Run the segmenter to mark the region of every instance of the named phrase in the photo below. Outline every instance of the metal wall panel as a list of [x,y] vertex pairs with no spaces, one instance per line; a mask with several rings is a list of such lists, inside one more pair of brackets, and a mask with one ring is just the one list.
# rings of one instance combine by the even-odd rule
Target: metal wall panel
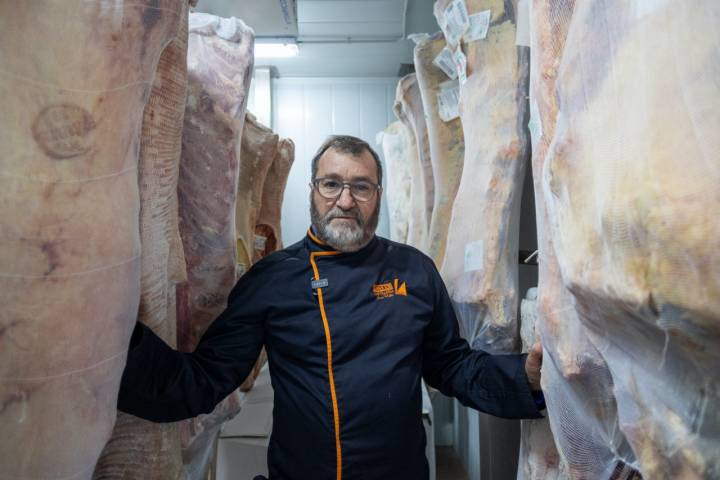
[[[381,149],[375,147],[376,133],[383,130],[396,119],[392,113],[397,78],[281,78],[273,80],[273,129],[282,136],[291,138],[296,143],[296,158],[290,173],[282,210],[283,244],[289,245],[301,239],[310,223],[309,208],[309,182],[311,174],[311,160],[316,150],[329,134],[350,134],[364,139],[382,156]],[[387,237],[389,232],[386,205],[382,207],[378,235]]]

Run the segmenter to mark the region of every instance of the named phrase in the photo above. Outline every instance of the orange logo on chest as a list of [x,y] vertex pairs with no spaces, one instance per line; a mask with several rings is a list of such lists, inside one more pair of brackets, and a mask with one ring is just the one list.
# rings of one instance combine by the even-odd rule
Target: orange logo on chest
[[392,297],[396,295],[403,296],[407,296],[407,288],[405,282],[400,283],[397,277],[394,282],[390,282],[382,284],[377,284],[372,287],[372,291],[376,298],[379,299]]

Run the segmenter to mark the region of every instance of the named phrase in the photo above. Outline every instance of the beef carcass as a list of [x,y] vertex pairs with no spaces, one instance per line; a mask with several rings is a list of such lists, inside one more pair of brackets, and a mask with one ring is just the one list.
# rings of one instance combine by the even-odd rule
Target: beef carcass
[[[153,329],[165,342],[174,347],[176,343],[176,284],[185,280],[185,262],[178,227],[177,188],[187,81],[187,67],[188,5],[182,1],[179,32],[176,37],[164,50],[160,58],[152,88],[143,116],[139,160],[141,264],[141,287],[138,320]],[[118,417],[110,440],[103,451],[94,472],[94,479],[184,479],[180,441],[175,423],[161,424],[146,421],[119,411]]]
[[[556,444],[566,471],[571,478],[582,479],[607,478],[626,479],[634,475],[634,470],[626,464],[632,463],[633,455],[618,426],[612,379],[602,356],[591,342],[573,307],[572,296],[563,283],[554,246],[555,232],[548,220],[543,181],[543,171],[551,141],[554,136],[559,103],[555,94],[557,76],[575,0],[556,0],[551,2],[533,3],[531,10],[531,79],[530,83],[531,125],[533,152],[532,166],[534,179],[539,255],[538,327],[541,332],[546,358],[543,370],[543,388],[548,406],[549,418]],[[535,444],[531,447],[537,451],[548,449],[548,445]],[[538,462],[536,473],[546,467]]]
[[295,158],[295,144],[290,138],[279,138],[276,154],[264,182],[260,212],[256,221],[255,234],[255,248],[254,261],[257,261],[275,251],[282,249],[281,210],[288,177]]
[[[256,220],[253,262],[256,262],[273,252],[282,249],[281,220],[281,211],[286,184],[294,159],[294,144],[291,139],[281,138],[277,142],[275,156],[265,178],[262,191],[262,200],[259,213]],[[251,372],[240,387],[241,392],[247,392],[251,390],[257,377],[267,360],[267,351],[263,348]],[[243,152],[247,144],[243,142]],[[246,160],[242,158],[242,165]]]
[[[566,468],[566,464],[561,462],[555,443],[548,418],[521,420],[521,438],[517,480],[560,480],[569,478]],[[537,288],[530,288],[521,303],[521,339],[523,352],[527,352],[540,338],[537,322]]]
[[[460,113],[465,130],[466,146],[462,177],[453,209],[449,232],[447,253],[441,270],[451,296],[456,305],[462,333],[474,348],[497,353],[511,353],[518,347],[518,297],[518,255],[520,207],[526,165],[529,160],[529,137],[526,127],[529,54],[527,47],[516,47],[516,3],[497,0],[467,0],[466,5],[471,16],[490,9],[490,25],[486,38],[465,42],[463,46],[467,59],[467,80],[460,89]],[[443,12],[448,0],[437,3],[436,12]]]
[[[242,134],[242,140],[238,189],[238,196],[236,206],[236,225],[238,258],[237,262],[238,274],[242,275],[252,265],[255,254],[256,227],[261,210],[265,180],[277,154],[279,137],[269,128],[261,124],[252,113],[247,113],[245,124]],[[258,238],[258,247],[261,241]]]
[[408,155],[416,152],[413,144],[411,149],[410,140],[407,134],[407,130],[401,122],[397,121],[389,125],[379,136],[379,142],[382,149],[387,171],[387,187],[385,193],[385,198],[388,206],[390,229],[390,239],[397,242],[406,243],[408,235],[408,226],[411,204],[411,181],[410,164],[416,160]]
[[713,407],[720,399],[720,257],[720,224],[715,217],[720,205],[720,84],[716,81],[720,65],[720,41],[717,35],[720,5],[714,1],[625,2],[612,0],[601,2],[576,2],[555,83],[559,107],[556,126],[545,164],[543,184],[549,222],[564,286],[572,293],[578,317],[606,362],[612,377],[620,426],[635,454],[644,478],[716,478],[720,473],[720,410]]
[[[236,244],[235,209],[240,161],[240,145],[253,63],[254,33],[245,24],[235,18],[223,19],[212,15],[191,13],[188,52],[188,95],[184,122],[178,191],[181,235],[186,259],[188,281],[178,286],[178,348],[183,351],[192,351],[208,326],[226,306],[226,299],[236,280]],[[215,438],[222,422],[237,412],[239,401],[233,393],[211,413],[183,422],[180,427],[186,473],[190,479],[203,477],[211,454]]]
[[443,84],[449,80],[445,73],[432,62],[446,45],[443,35],[439,32],[433,35],[419,40],[414,49],[414,60],[419,88],[421,93],[422,103],[427,125],[434,185],[434,200],[428,236],[428,254],[440,268],[444,257],[452,208],[458,188],[463,168],[464,146],[463,127],[459,117],[446,122],[441,118],[438,97]]
[[434,200],[434,186],[427,125],[423,108],[421,96],[416,74],[412,73],[401,78],[397,87],[394,111],[397,117],[405,126],[407,135],[415,141],[415,150],[409,154],[411,161],[410,167],[411,177],[411,210],[408,225],[407,243],[427,253],[429,228]]
[[140,298],[141,250],[139,231],[138,150],[142,117],[159,57],[166,44],[177,35],[182,7],[178,0],[121,2],[0,2],[0,92],[5,108],[0,120],[0,182],[2,189],[0,196],[0,297],[3,307],[0,316],[0,463],[4,478],[89,479],[115,422],[117,394]]

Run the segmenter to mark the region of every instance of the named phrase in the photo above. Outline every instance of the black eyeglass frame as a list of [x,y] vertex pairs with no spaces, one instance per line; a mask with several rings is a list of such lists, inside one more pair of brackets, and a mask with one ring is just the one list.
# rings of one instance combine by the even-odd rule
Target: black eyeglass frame
[[[330,177],[321,177],[311,180],[310,187],[316,190],[320,196],[328,200],[337,200],[342,194],[346,187],[349,189],[350,194],[353,198],[355,200],[362,203],[372,200],[374,196],[378,194],[378,192],[382,191],[382,185],[363,180],[359,182],[344,181]],[[325,180],[332,180],[342,184],[341,188],[337,195],[328,197],[323,194],[318,186],[319,182]],[[362,182],[375,187],[370,197],[366,200],[358,199],[353,192],[352,185]]]

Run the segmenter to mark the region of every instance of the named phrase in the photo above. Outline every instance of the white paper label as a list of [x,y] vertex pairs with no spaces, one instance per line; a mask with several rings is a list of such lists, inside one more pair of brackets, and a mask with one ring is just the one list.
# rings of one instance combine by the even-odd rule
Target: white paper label
[[255,234],[254,239],[254,246],[255,250],[259,250],[261,251],[265,250],[266,243],[267,241],[267,237]]
[[530,27],[529,23],[530,11],[530,5],[528,0],[518,0],[518,7],[516,38],[516,45],[530,47]]
[[459,111],[459,99],[460,95],[459,84],[458,80],[452,80],[440,84],[440,88],[437,94],[439,107],[439,116],[443,121],[448,122],[460,116]]
[[528,126],[531,136],[531,142],[534,146],[541,137],[542,135],[542,124],[536,99],[532,99],[530,103],[530,117],[529,121]]
[[428,33],[415,33],[408,35],[408,39],[414,42],[415,46],[416,45],[425,41],[431,37]]
[[484,251],[483,247],[484,245],[482,240],[479,240],[466,244],[465,248],[464,263],[464,271],[467,272],[482,270],[483,266]]
[[469,25],[469,17],[464,0],[453,0],[446,8],[443,15],[444,21],[442,27],[447,43],[453,46],[457,45],[465,32]]
[[469,18],[469,26],[463,38],[467,42],[471,42],[484,39],[486,38],[490,24],[491,16],[491,10],[487,10],[471,15]]
[[457,75],[459,79],[459,85],[462,86],[467,80],[467,61],[466,57],[460,45],[454,52],[454,61],[457,71]]
[[449,78],[454,79],[458,77],[456,65],[452,51],[448,47],[444,47],[442,51],[437,55],[432,63],[442,70]]

